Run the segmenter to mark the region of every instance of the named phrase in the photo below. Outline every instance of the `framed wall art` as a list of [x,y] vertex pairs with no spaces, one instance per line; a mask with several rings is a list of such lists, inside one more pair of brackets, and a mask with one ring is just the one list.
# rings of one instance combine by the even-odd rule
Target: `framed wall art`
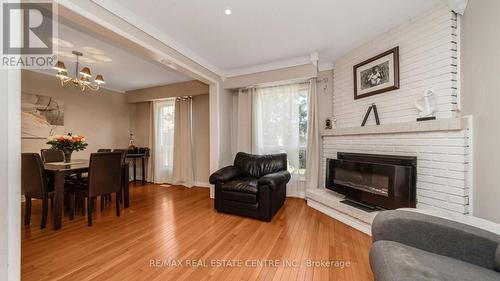
[[378,94],[396,89],[399,89],[399,48],[396,47],[387,51],[362,62],[353,67],[354,79],[354,99],[362,98]]

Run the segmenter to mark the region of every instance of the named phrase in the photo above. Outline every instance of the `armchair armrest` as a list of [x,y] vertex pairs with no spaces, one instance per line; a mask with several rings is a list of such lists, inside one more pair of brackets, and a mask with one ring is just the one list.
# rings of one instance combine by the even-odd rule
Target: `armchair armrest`
[[375,217],[372,226],[372,238],[374,242],[380,240],[387,240],[397,242],[429,252],[450,257],[493,270],[496,268],[495,263],[495,252],[500,242],[500,236],[490,232],[468,225],[429,215],[413,212],[397,210],[383,211]]
[[258,185],[268,185],[271,189],[275,189],[280,185],[288,183],[291,177],[290,173],[288,171],[284,170],[285,171],[280,171],[275,173],[269,174],[262,177],[258,180]]
[[241,171],[237,168],[233,166],[228,166],[223,168],[222,168],[217,171],[210,176],[209,180],[210,184],[214,184],[218,182],[226,182],[241,175]]

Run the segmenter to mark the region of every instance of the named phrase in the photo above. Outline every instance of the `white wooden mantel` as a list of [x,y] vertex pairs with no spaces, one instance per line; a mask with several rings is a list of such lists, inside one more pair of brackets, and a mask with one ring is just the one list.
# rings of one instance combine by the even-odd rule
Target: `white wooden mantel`
[[333,136],[356,135],[379,134],[409,133],[421,132],[444,131],[448,131],[461,130],[467,128],[468,124],[466,119],[462,118],[452,118],[448,119],[441,119],[417,122],[392,123],[379,125],[373,125],[361,127],[343,128],[338,128],[321,131],[321,137]]

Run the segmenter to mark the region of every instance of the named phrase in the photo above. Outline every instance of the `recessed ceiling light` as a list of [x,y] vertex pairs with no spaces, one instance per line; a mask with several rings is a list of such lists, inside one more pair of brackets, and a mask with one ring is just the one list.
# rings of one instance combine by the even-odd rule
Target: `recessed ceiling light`
[[232,14],[232,10],[230,8],[226,8],[224,12],[226,15],[231,15]]

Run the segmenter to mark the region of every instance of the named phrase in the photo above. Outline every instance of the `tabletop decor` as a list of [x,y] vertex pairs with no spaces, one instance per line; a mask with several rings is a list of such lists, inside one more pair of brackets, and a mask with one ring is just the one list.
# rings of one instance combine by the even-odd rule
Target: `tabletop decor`
[[354,85],[354,100],[366,97],[397,89],[399,89],[399,48],[396,47],[392,49],[373,57],[358,64],[353,67],[354,79],[353,77]]
[[365,125],[372,110],[373,110],[376,123],[376,125],[380,125],[380,121],[377,108],[375,104],[371,104],[369,108],[368,108],[363,120],[362,124],[361,125],[362,127],[365,126]]
[[61,150],[64,152],[65,158],[65,162],[71,162],[71,156],[73,151],[82,151],[89,145],[85,142],[85,138],[82,136],[74,135],[71,133],[64,135],[55,135],[48,138],[47,144],[51,145],[51,148]]
[[415,106],[419,113],[418,114],[419,118],[417,118],[417,121],[422,121],[435,120],[436,118],[434,115],[435,109],[435,105],[436,101],[435,100],[434,92],[432,89],[428,89],[423,92],[422,96],[418,98],[415,102]]

